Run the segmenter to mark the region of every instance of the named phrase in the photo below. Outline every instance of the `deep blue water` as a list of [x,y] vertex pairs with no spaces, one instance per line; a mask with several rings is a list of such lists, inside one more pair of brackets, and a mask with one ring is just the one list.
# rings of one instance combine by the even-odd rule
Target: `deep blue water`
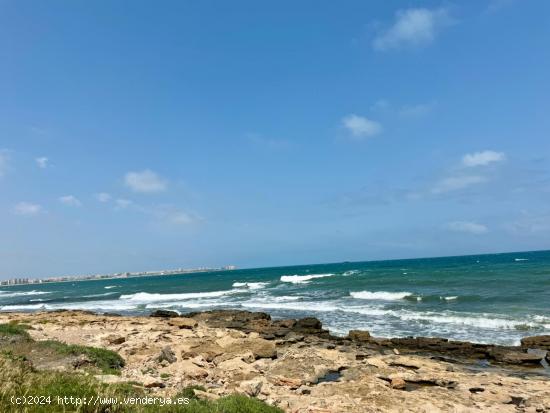
[[550,334],[550,251],[529,252],[423,259],[344,263],[240,270],[217,272],[5,287],[0,288],[0,311],[32,311],[64,308],[135,314],[146,314],[157,308],[172,309],[181,312],[215,308],[235,308],[265,311],[277,317],[317,316],[333,333],[344,334],[350,329],[365,329],[378,336],[437,336],[481,342],[512,344],[527,335]]

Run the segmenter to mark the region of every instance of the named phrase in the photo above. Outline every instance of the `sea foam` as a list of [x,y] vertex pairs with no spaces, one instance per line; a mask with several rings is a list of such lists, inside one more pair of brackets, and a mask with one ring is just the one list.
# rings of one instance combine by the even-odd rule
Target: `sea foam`
[[238,292],[238,290],[227,290],[223,291],[203,292],[193,293],[165,294],[141,292],[133,294],[121,295],[119,299],[133,302],[146,303],[160,301],[165,301],[184,300],[202,298],[213,298],[231,294]]
[[364,291],[357,292],[350,292],[350,295],[354,298],[358,299],[373,300],[386,300],[384,301],[400,300],[413,295],[413,293],[407,292],[392,292],[380,291],[376,292]]
[[320,274],[302,275],[287,275],[281,276],[280,281],[282,282],[286,282],[296,284],[301,284],[308,283],[313,279],[321,278],[330,277],[334,275],[333,273],[328,273],[324,274]]
[[241,288],[244,287],[252,290],[256,289],[260,289],[265,287],[270,284],[267,282],[234,282],[232,286],[237,288]]
[[51,291],[35,291],[37,290],[27,291],[11,292],[9,291],[4,290],[0,291],[0,298],[6,298],[20,296],[38,295],[49,294],[53,292]]

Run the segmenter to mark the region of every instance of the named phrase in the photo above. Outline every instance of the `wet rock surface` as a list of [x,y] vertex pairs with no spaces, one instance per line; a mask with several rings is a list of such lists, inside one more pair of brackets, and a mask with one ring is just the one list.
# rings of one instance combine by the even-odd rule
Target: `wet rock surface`
[[[532,353],[525,347],[492,346],[434,338],[411,338],[381,339],[361,331],[351,332],[348,337],[335,337],[325,330],[318,319],[310,317],[299,320],[272,320],[269,314],[243,311],[212,311],[180,315],[172,312],[156,312],[154,317],[107,316],[75,311],[51,313],[17,314],[0,314],[0,322],[19,320],[37,328],[28,330],[35,340],[51,339],[112,349],[120,353],[127,362],[117,381],[132,381],[140,383],[155,395],[173,395],[183,387],[194,385],[204,386],[205,391],[197,390],[201,399],[214,399],[233,392],[259,398],[292,413],[439,412],[550,412],[550,380],[540,362],[535,364],[545,352]],[[103,375],[100,380],[111,383],[113,378]]]

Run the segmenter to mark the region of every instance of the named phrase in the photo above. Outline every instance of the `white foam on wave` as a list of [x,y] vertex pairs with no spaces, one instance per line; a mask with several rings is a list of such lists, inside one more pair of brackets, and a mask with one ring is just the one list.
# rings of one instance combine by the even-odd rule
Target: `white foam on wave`
[[243,302],[242,301],[241,306],[246,308],[269,309],[274,309],[302,311],[323,312],[330,312],[335,311],[339,309],[336,305],[329,302],[277,302],[251,301]]
[[0,307],[2,311],[25,310],[34,310],[47,309],[51,309],[48,305],[44,304],[27,304],[23,305],[7,305]]
[[513,260],[517,262],[524,261],[528,261],[528,259],[524,258],[516,258]]
[[118,293],[115,292],[106,292],[108,293],[103,293],[97,294],[85,295],[81,297],[88,298],[92,298],[97,297],[108,296],[113,295]]
[[4,290],[3,290],[1,291],[0,292],[0,298],[6,298],[20,296],[39,295],[50,294],[53,292],[51,291],[39,291],[35,290],[29,291],[24,291],[12,292]]
[[232,285],[233,287],[240,288],[244,287],[253,290],[257,289],[261,289],[269,285],[269,282],[234,282]]
[[357,274],[361,271],[358,270],[350,270],[346,271],[341,275],[345,276],[349,276]]
[[440,299],[448,301],[457,300],[458,298],[458,296],[441,296]]
[[295,284],[303,284],[308,283],[313,279],[329,277],[335,275],[332,273],[327,273],[326,274],[322,274],[300,275],[287,275],[281,276],[280,281],[283,282],[287,282]]
[[105,286],[104,289],[109,289],[116,288],[119,286],[115,285],[108,285],[110,286]]
[[413,293],[407,292],[392,292],[380,291],[376,292],[366,291],[360,291],[358,292],[350,292],[350,296],[357,299],[374,300],[383,300],[387,301],[400,300],[413,295]]
[[118,300],[102,300],[100,301],[74,302],[72,303],[32,304],[10,305],[1,306],[0,311],[27,311],[50,310],[57,310],[61,309],[74,310],[85,310],[102,312],[107,311],[122,311],[126,310],[128,311],[137,309],[137,305],[132,303],[125,303]]
[[139,303],[147,303],[154,302],[184,300],[202,298],[214,298],[232,294],[238,292],[238,290],[227,290],[223,291],[204,292],[192,293],[166,294],[141,292],[133,294],[123,295],[120,296],[120,300]]

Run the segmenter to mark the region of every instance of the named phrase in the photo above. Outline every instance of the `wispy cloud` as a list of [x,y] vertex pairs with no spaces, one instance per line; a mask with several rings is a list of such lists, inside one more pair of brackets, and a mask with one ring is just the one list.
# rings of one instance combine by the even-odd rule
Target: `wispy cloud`
[[423,103],[411,105],[406,105],[400,108],[399,113],[400,116],[410,118],[416,118],[425,116],[431,113],[434,109],[436,103],[430,102],[432,103]]
[[159,222],[173,226],[184,226],[193,224],[202,220],[199,216],[193,213],[183,210],[171,205],[162,205],[154,207],[149,211]]
[[373,137],[379,134],[383,131],[383,127],[379,122],[369,119],[365,117],[354,114],[350,114],[342,119],[342,124],[344,128],[348,130],[352,138],[356,140],[364,140],[368,138]]
[[34,159],[38,167],[44,169],[48,167],[49,159],[46,157],[39,157]]
[[148,169],[142,171],[136,172],[129,172],[125,175],[124,180],[125,183],[132,191],[140,193],[155,193],[165,191],[167,187],[167,181],[162,178],[156,173]]
[[462,165],[466,167],[470,167],[485,166],[491,163],[502,162],[506,160],[506,155],[502,152],[498,152],[490,150],[482,151],[464,155],[462,159]]
[[67,195],[59,197],[59,202],[67,206],[75,207],[79,207],[83,205],[82,204],[80,200],[74,196],[72,195]]
[[486,177],[479,175],[463,175],[459,176],[453,176],[445,178],[436,183],[436,185],[432,188],[431,192],[434,194],[440,194],[453,191],[464,189],[474,185],[483,183],[487,181]]
[[454,222],[449,222],[446,226],[447,229],[452,231],[459,232],[468,233],[477,235],[486,233],[488,230],[487,226],[475,222],[465,221],[456,221]]
[[1,178],[6,175],[9,169],[9,165],[10,161],[9,151],[5,149],[0,149],[0,178]]
[[373,41],[373,46],[375,50],[384,51],[395,49],[426,46],[434,41],[438,33],[445,27],[453,23],[447,8],[432,9],[420,8],[412,8],[396,11],[395,20],[392,25],[379,32]]
[[95,195],[96,200],[102,203],[106,203],[110,201],[112,197],[111,196],[110,194],[105,192],[101,192],[96,194]]
[[115,200],[115,209],[119,210],[128,208],[128,207],[132,205],[134,203],[130,200],[126,199],[119,199]]
[[528,236],[534,234],[545,234],[550,233],[550,213],[536,214],[526,211],[522,211],[520,217],[504,225],[505,228],[517,235],[524,235]]
[[34,216],[40,214],[43,210],[42,206],[41,205],[28,202],[20,202],[14,206],[13,211],[16,215],[27,216]]

